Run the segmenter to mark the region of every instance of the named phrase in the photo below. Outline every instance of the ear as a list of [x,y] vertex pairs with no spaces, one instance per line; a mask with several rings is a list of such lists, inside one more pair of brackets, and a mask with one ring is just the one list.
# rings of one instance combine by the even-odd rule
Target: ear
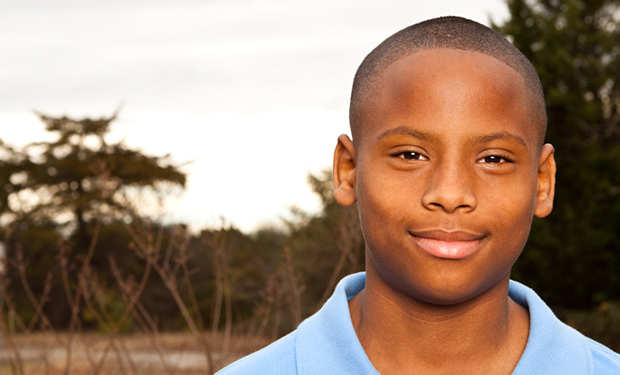
[[537,190],[535,209],[535,216],[542,218],[550,214],[553,208],[553,202],[555,190],[555,183],[556,165],[554,157],[554,147],[550,144],[545,144],[542,149],[538,165]]
[[338,142],[334,154],[333,170],[334,194],[336,201],[343,206],[352,206],[356,201],[355,183],[356,181],[356,164],[355,151],[353,143],[347,135],[343,134],[338,137]]

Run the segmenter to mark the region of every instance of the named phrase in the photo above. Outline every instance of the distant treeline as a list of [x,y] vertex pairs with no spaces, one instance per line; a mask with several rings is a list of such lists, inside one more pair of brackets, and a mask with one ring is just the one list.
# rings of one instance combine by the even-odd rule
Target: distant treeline
[[[333,201],[330,172],[308,178],[314,189],[322,197],[324,208],[320,215],[312,215],[293,209],[291,221],[250,234],[242,233],[224,220],[215,228],[207,228],[196,234],[189,233],[185,225],[164,225],[140,214],[144,205],[155,206],[165,199],[165,193],[184,186],[187,177],[166,158],[149,156],[120,144],[109,144],[105,137],[116,116],[98,119],[40,116],[47,130],[56,134],[56,140],[32,144],[18,150],[2,143],[0,208],[5,224],[0,230],[7,256],[6,273],[2,278],[4,313],[11,312],[17,320],[10,323],[30,329],[103,329],[122,321],[121,330],[130,331],[154,324],[157,330],[183,330],[191,320],[197,328],[232,331],[232,326],[243,323],[255,334],[277,337],[295,326],[324,302],[340,278],[349,273],[363,270],[363,244],[355,208],[342,208]],[[132,302],[132,294],[139,298]]]

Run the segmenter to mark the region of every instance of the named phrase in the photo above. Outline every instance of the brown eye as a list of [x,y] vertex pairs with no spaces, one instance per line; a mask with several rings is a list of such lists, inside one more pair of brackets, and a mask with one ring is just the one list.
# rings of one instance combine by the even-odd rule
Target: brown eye
[[407,160],[418,160],[423,159],[423,157],[420,153],[414,152],[401,152],[399,156]]
[[494,155],[492,155],[490,156],[485,157],[481,160],[485,163],[500,163],[507,162],[508,160],[500,156]]

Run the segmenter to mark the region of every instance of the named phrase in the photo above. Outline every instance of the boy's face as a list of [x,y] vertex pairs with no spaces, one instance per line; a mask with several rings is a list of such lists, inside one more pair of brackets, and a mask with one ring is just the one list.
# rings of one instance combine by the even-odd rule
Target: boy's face
[[341,136],[336,152],[334,169],[337,200],[345,206],[357,201],[367,250],[367,276],[378,275],[377,281],[391,289],[428,303],[451,304],[470,300],[508,279],[510,269],[525,245],[533,215],[546,216],[552,209],[555,167],[552,146],[546,145],[540,149],[538,125],[528,112],[528,92],[522,77],[507,65],[485,54],[449,49],[434,49],[409,55],[391,64],[382,74],[380,87],[365,107],[360,135],[354,146],[345,136]]

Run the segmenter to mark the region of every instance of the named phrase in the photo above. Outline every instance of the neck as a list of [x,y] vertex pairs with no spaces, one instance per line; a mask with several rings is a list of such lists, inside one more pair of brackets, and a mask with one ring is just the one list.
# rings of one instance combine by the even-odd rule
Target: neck
[[529,331],[529,317],[527,311],[508,297],[508,275],[492,288],[473,299],[462,303],[447,306],[430,304],[419,301],[389,287],[369,267],[365,289],[350,301],[350,307],[352,322],[364,350],[377,370],[384,375],[412,373],[432,374],[477,373],[510,374],[518,362],[527,342]]

